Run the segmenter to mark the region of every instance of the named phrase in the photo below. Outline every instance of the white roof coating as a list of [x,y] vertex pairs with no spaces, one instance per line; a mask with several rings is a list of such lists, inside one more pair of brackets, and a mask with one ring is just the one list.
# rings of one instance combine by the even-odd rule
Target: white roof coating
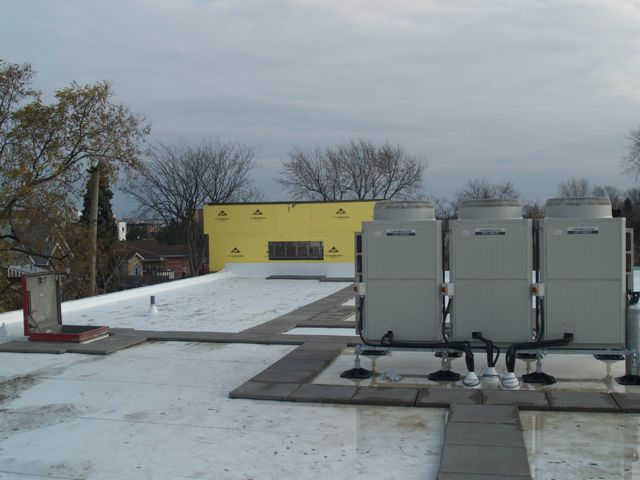
[[[438,471],[447,414],[445,409],[341,405],[228,399],[228,393],[294,349],[290,346],[175,342],[150,342],[105,356],[0,353],[0,479],[153,479],[176,478],[221,479],[315,479],[319,478],[434,479]],[[64,304],[64,323],[90,323],[155,330],[200,330],[236,332],[257,325],[344,288],[347,284],[310,281],[250,279],[219,274]],[[534,479],[638,478],[640,415],[544,412],[520,412],[529,460]],[[610,370],[605,363],[589,359],[582,370],[568,370],[562,359],[550,358],[548,372],[565,380],[575,373],[575,387],[596,390],[614,388],[611,377],[620,373],[623,362],[614,363]],[[399,384],[425,384],[418,378],[439,365],[433,354],[399,352],[377,359],[379,370],[394,369],[405,375]],[[349,350],[315,380],[320,383],[340,384],[339,370],[352,367]],[[21,327],[20,312],[0,316],[6,330]],[[148,295],[156,295],[160,311],[156,318],[148,313]],[[430,355],[427,362],[411,360],[417,355]],[[454,360],[454,369],[462,369],[462,360]],[[483,355],[477,354],[479,374]]]
[[60,356],[0,353],[1,372],[5,379],[25,370],[22,365],[34,362],[31,374],[15,382],[13,395],[5,390],[0,395],[12,396],[0,404],[0,478],[162,479],[166,478],[239,479],[389,478],[389,465],[400,478],[434,478],[438,467],[446,410],[304,404],[228,399],[229,392],[294,348],[287,346],[242,345],[219,345],[203,343],[155,343],[127,349],[106,357],[65,354]]
[[[350,283],[288,280],[268,280],[257,278],[240,278],[225,272],[214,274],[75,301],[62,303],[63,324],[76,325],[95,325],[154,330],[238,332],[265,322],[297,308],[318,300],[349,285]],[[0,325],[5,324],[5,328],[14,335],[22,333],[22,312],[11,312],[0,316]],[[149,313],[150,295],[156,296],[158,313],[153,315]]]

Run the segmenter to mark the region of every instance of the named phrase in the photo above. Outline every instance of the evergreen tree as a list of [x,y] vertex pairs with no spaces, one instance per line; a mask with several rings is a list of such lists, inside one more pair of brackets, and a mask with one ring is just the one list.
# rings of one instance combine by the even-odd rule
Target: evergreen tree
[[626,223],[628,228],[633,228],[634,219],[633,216],[634,214],[633,210],[633,206],[631,201],[628,197],[623,201],[622,216],[626,218]]
[[[108,176],[100,170],[99,180],[97,226],[97,234],[96,243],[97,249],[96,264],[96,293],[107,293],[121,289],[120,268],[125,259],[126,253],[126,247],[118,241],[118,234],[117,223],[113,214],[111,202],[114,193],[110,189]],[[90,212],[92,181],[94,169],[89,168],[89,179],[84,197],[83,208],[80,219],[80,224],[90,228]]]

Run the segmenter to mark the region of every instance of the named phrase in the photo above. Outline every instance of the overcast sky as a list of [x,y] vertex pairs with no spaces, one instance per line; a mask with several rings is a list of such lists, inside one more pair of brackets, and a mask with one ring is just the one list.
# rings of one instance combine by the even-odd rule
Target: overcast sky
[[[470,178],[513,182],[525,198],[543,200],[555,194],[558,182],[573,176],[586,176],[596,183],[628,188],[634,181],[621,173],[620,162],[628,146],[627,131],[640,125],[640,1],[492,0],[219,0],[0,0],[0,58],[15,63],[31,62],[38,74],[35,85],[48,94],[72,81],[84,83],[105,79],[113,83],[117,100],[146,115],[152,125],[152,141],[191,142],[210,135],[251,144],[258,148],[256,178],[268,201],[287,198],[271,180],[292,146],[331,145],[356,137],[401,144],[410,152],[428,159],[430,165],[425,174],[426,194],[451,197]],[[131,205],[119,194],[115,207],[117,215],[127,214]]]

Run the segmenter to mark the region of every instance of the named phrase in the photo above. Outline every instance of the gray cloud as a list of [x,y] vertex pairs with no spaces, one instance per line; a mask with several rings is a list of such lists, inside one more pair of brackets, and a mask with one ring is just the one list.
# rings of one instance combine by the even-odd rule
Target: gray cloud
[[[558,182],[572,176],[587,176],[595,182],[627,187],[633,182],[620,173],[619,163],[626,146],[625,133],[640,124],[640,1],[524,1],[332,0],[146,0],[101,2],[81,0],[0,0],[0,42],[5,60],[32,63],[38,71],[37,87],[49,93],[73,80],[85,83],[105,78],[113,82],[119,100],[146,114],[153,123],[153,139],[166,142],[191,141],[212,134],[253,144],[259,148],[259,184],[272,199],[283,197],[271,181],[282,160],[294,145],[331,144],[356,136],[399,143],[431,162],[426,174],[427,191],[439,196],[453,194],[468,178],[482,177],[495,181],[512,180],[526,197],[544,199],[554,194]],[[118,209],[122,213],[128,204],[121,199]]]

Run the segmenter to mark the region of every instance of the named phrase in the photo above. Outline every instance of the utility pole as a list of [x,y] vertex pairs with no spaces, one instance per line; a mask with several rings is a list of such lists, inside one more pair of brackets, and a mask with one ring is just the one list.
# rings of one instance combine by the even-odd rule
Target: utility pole
[[91,183],[90,206],[89,210],[90,216],[89,220],[90,232],[90,250],[89,279],[89,295],[92,296],[96,295],[97,248],[97,224],[98,214],[99,192],[101,161],[98,161],[96,165],[91,170]]

